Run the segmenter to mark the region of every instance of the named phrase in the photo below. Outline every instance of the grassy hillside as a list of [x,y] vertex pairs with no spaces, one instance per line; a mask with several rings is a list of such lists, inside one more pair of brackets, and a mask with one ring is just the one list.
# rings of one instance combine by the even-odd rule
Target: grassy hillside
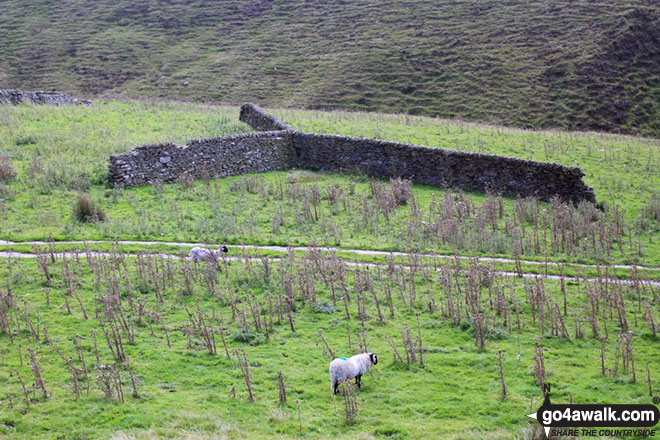
[[264,0],[211,2],[202,0],[133,2],[128,0],[108,1],[0,0],[0,87],[59,89],[81,95],[140,96],[237,104],[248,99],[268,106],[383,111],[469,119],[526,127],[560,127],[579,130],[594,129],[660,137],[660,5],[645,0],[505,2],[497,1],[304,1]]

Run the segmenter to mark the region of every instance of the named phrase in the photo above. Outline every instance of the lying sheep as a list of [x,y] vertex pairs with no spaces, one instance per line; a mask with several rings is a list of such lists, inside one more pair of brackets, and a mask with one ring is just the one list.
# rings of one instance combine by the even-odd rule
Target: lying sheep
[[359,388],[361,387],[361,378],[372,365],[376,365],[378,361],[376,353],[363,353],[347,358],[336,358],[330,363],[329,370],[333,393],[337,394],[339,384],[354,378]]
[[225,245],[220,245],[216,251],[212,250],[209,250],[205,248],[197,247],[192,248],[189,254],[188,263],[200,261],[213,262],[217,264],[217,261],[221,253],[228,253],[229,251]]

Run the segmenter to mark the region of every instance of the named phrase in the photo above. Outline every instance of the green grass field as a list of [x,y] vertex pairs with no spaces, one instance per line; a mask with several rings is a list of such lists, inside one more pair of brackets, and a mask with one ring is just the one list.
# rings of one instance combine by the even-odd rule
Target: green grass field
[[[0,258],[0,438],[185,438],[496,439],[538,439],[539,427],[523,416],[538,407],[543,397],[535,374],[535,344],[542,344],[546,381],[552,385],[553,403],[650,403],[647,364],[653,389],[657,390],[660,370],[658,288],[659,271],[614,269],[611,264],[660,265],[659,144],[657,140],[595,133],[539,132],[404,115],[273,110],[278,117],[300,130],[353,135],[558,162],[582,167],[603,208],[572,206],[414,185],[405,205],[389,205],[392,183],[362,176],[295,170],[128,189],[106,187],[107,155],[131,150],[140,143],[187,140],[250,131],[238,121],[238,108],[176,103],[97,101],[93,107],[0,107],[0,155],[8,156],[18,176],[0,185],[0,238],[17,242],[55,239],[54,249],[79,249],[78,257],[51,259],[47,246],[0,245],[0,251],[38,253],[39,259]],[[191,271],[177,259],[148,256],[151,251],[176,256],[189,248],[169,245],[56,244],[60,241],[81,239],[229,243],[232,257],[242,257],[235,244],[298,246],[329,245],[347,262],[379,263],[371,268],[343,264],[329,253],[254,250],[250,260],[222,262],[218,274],[203,264]],[[349,249],[372,249],[488,256],[544,262],[566,262],[564,276],[599,278],[599,273],[633,280],[630,284],[504,277],[496,271],[517,272],[516,262],[480,264],[466,260],[436,259],[431,270],[426,259],[357,254]],[[357,418],[346,421],[344,397],[331,398],[327,356],[319,329],[337,356],[350,356],[367,348],[381,359],[357,392]],[[73,218],[73,205],[79,192],[88,193],[107,216],[106,222],[80,223]],[[131,363],[116,359],[102,329],[110,333],[114,325]],[[251,403],[235,349],[245,349],[255,401]],[[104,383],[118,384],[99,365],[112,365],[118,372],[124,401]],[[35,358],[49,397],[45,398],[35,379],[28,348],[36,350]],[[406,361],[406,325],[415,355],[425,363]],[[502,350],[507,397],[503,400],[497,353]],[[279,404],[278,371],[282,372],[288,402]],[[543,275],[543,266],[522,263],[519,270]],[[86,258],[84,249],[111,252],[113,256]],[[626,331],[632,331],[632,360],[626,352]],[[210,350],[204,338],[213,333],[216,349]],[[558,266],[549,266],[548,274],[560,275]],[[98,362],[92,331],[97,333]],[[26,384],[29,410],[20,379]],[[580,262],[603,267],[580,267]]]
[[[539,329],[540,312],[533,324],[523,281],[495,277],[480,287],[488,331],[485,349],[475,348],[475,332],[465,306],[454,316],[448,310],[449,298],[439,274],[419,270],[415,275],[415,300],[411,302],[410,272],[404,274],[404,291],[400,295],[396,273],[389,279],[385,270],[364,272],[379,299],[383,323],[370,292],[365,291],[366,318],[360,319],[358,286],[350,269],[345,278],[350,296],[348,329],[341,298],[333,308],[328,287],[316,277],[316,302],[304,298],[296,279],[292,290],[296,298],[292,333],[286,315],[273,312],[273,328],[267,338],[254,322],[265,328],[270,321],[268,302],[286,294],[286,280],[305,265],[303,258],[269,265],[270,277],[262,263],[229,263],[229,271],[215,275],[215,294],[211,294],[203,271],[199,272],[189,293],[179,261],[151,260],[161,272],[151,279],[144,257],[139,270],[135,259],[118,260],[97,258],[92,265],[70,259],[71,275],[67,275],[62,260],[49,264],[50,283],[34,261],[4,261],[1,267],[4,295],[10,288],[17,307],[8,314],[21,330],[14,329],[11,343],[6,332],[1,335],[0,393],[12,395],[13,410],[4,396],[0,432],[12,438],[403,438],[530,438],[535,429],[524,416],[534,399],[533,410],[540,404],[541,393],[533,375],[535,341],[543,344],[547,381],[552,384],[554,401],[568,401],[571,393],[576,403],[609,402],[647,403],[646,361],[654,379],[660,365],[656,340],[635,308],[634,289],[627,290],[623,297],[629,308],[628,322],[635,333],[634,347],[637,383],[616,358],[616,317],[597,324],[601,337],[607,325],[609,334],[605,357],[607,376],[601,376],[600,343],[592,334],[583,312],[586,303],[575,282],[567,284],[568,314],[564,317],[571,340],[555,336],[546,310],[545,332]],[[368,349],[379,354],[380,361],[357,394],[359,414],[353,423],[345,422],[343,397],[332,400],[320,329],[337,356],[359,352],[359,333],[364,333]],[[121,308],[135,342],[130,344],[127,331],[121,331],[131,370],[121,367],[124,403],[105,397],[93,366],[114,364],[99,322],[104,320],[106,330]],[[229,360],[216,332],[217,355],[209,354],[199,333],[180,331],[191,324],[184,306],[191,311],[202,310],[210,328],[225,329]],[[16,370],[29,385],[32,380],[27,348],[35,348],[49,398],[44,398],[39,389],[29,392],[30,408],[28,412]],[[408,324],[415,340],[421,331],[424,365],[407,365],[400,331]],[[486,305],[500,282],[508,286],[500,292],[507,304],[521,304],[521,315],[503,315]],[[250,376],[255,402],[251,402],[233,350],[243,347],[251,365]],[[559,282],[544,282],[549,304],[562,304]],[[58,352],[73,357],[80,388],[80,397],[76,397],[73,376]],[[504,352],[503,369],[508,396],[502,401],[496,352]],[[277,375],[283,373],[288,403],[279,405]],[[404,361],[395,361],[386,337],[390,336]],[[393,318],[387,305],[385,284],[392,289]],[[72,341],[79,334],[85,370]],[[461,278],[485,271],[465,268],[464,274],[447,269]],[[574,339],[575,314],[585,336]],[[96,362],[92,332],[96,330],[100,364]],[[131,376],[135,376],[139,398],[132,396]],[[70,276],[75,277],[73,291],[64,288]],[[118,288],[120,297],[110,300],[114,288]],[[431,313],[426,304],[431,300],[437,304]],[[300,402],[301,429],[296,403]],[[232,319],[232,301],[238,312]],[[643,301],[654,301],[644,292]],[[81,303],[90,319],[84,319]],[[236,397],[228,397],[235,386]]]
[[[527,259],[607,264],[616,263],[657,266],[660,262],[657,234],[660,222],[659,188],[660,152],[657,140],[590,133],[536,132],[418,117],[361,114],[275,111],[278,116],[302,130],[373,137],[431,146],[493,153],[580,166],[586,171],[585,182],[594,187],[599,200],[606,208],[601,212],[585,206],[577,210],[529,200],[501,199],[477,193],[466,194],[420,185],[412,187],[414,201],[397,207],[387,205],[389,182],[354,176],[296,170],[198,182],[192,186],[170,185],[123,190],[106,188],[107,155],[130,150],[140,143],[167,141],[182,143],[193,137],[209,137],[249,130],[236,120],[237,109],[179,104],[122,103],[113,101],[88,108],[3,107],[0,129],[0,151],[10,156],[20,176],[0,188],[4,201],[0,207],[5,214],[0,221],[0,238],[16,241],[48,239],[123,239],[293,245],[324,245],[354,248],[431,251],[453,254],[506,256],[516,253]],[[109,218],[105,223],[78,224],[71,215],[77,191],[89,192]],[[575,238],[569,245],[558,235],[553,246],[552,232],[571,231]],[[320,197],[317,207],[309,203],[315,193]]]

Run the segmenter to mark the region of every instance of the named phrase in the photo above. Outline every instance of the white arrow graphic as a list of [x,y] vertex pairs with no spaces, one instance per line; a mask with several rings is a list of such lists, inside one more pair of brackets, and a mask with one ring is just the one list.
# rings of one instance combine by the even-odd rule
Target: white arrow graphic
[[[533,413],[527,414],[526,416],[535,420],[538,420],[536,411]],[[544,425],[544,430],[547,438],[549,437],[550,427],[545,427]]]

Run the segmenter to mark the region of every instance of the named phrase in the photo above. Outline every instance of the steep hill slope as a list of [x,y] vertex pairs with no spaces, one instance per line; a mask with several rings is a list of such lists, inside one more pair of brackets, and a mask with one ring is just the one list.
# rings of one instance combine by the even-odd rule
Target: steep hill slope
[[461,118],[528,127],[557,127],[643,134],[660,137],[660,5],[646,0],[574,1],[439,1],[251,0],[109,1],[0,0],[0,87],[56,88],[84,95],[123,95],[234,103],[251,100],[264,105],[397,112]]

